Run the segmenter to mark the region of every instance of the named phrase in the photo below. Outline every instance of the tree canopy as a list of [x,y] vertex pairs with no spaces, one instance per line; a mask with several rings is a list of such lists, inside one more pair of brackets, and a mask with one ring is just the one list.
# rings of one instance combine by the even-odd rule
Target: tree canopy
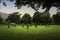
[[[15,1],[15,3],[14,3],[17,8],[21,8],[23,6],[28,5],[28,7],[30,7],[34,9],[35,10],[39,9],[41,5],[43,10],[45,7],[47,12],[47,10],[48,10],[53,6],[58,7],[56,8],[60,9],[60,0],[6,0],[8,1],[12,1],[10,2]],[[5,0],[0,0],[0,3],[4,3],[2,4],[6,6],[6,4]]]
[[22,18],[23,23],[26,24],[30,24],[31,22],[31,16],[29,14],[25,13]]
[[54,24],[60,24],[60,12],[56,12],[58,13],[52,16],[54,17],[52,17],[54,22]]
[[10,13],[7,19],[7,22],[9,19],[11,23],[12,22],[19,23],[20,21],[20,15],[22,15],[17,12],[15,12],[11,14]]
[[38,11],[34,13],[33,18],[33,22],[37,24],[39,24],[41,21],[41,13],[39,13]]

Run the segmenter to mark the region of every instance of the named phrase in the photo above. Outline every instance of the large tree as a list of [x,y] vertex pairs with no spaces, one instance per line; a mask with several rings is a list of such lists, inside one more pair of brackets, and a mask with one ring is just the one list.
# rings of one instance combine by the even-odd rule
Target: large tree
[[15,13],[10,14],[7,19],[8,20],[10,20],[10,22],[19,23],[20,23],[20,14],[17,12],[13,12]]
[[57,14],[53,15],[52,19],[53,19],[54,24],[60,24],[60,12],[57,12]]
[[[44,10],[45,7],[47,11],[48,10],[53,6],[58,7],[56,8],[60,9],[60,0],[6,0],[8,1],[12,1],[10,2],[15,1],[15,5],[17,8],[21,8],[23,6],[27,5],[35,10],[39,9],[41,5]],[[0,0],[0,3],[4,3],[2,4],[6,6],[6,1],[4,0]]]
[[42,24],[45,24],[46,26],[50,24],[51,23],[51,19],[50,15],[48,11],[46,11],[42,13],[42,19],[41,20]]
[[22,18],[23,24],[27,25],[27,28],[29,28],[29,24],[31,23],[31,16],[29,14],[25,13]]
[[35,25],[36,28],[39,23],[40,25],[41,20],[41,13],[39,13],[38,11],[34,13],[33,18],[33,22]]

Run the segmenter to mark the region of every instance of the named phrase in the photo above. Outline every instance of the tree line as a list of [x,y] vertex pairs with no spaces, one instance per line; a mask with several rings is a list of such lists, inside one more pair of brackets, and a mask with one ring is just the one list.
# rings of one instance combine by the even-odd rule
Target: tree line
[[[10,13],[8,17],[5,22],[5,23],[9,23],[7,24],[11,23],[22,24],[24,28],[24,25],[28,26],[27,27],[27,28],[33,24],[33,26],[34,24],[36,28],[38,24],[39,25],[46,25],[46,27],[53,24],[58,25],[60,25],[60,12],[58,12],[51,17],[50,16],[49,12],[47,11],[46,11],[42,13],[41,13],[37,11],[37,13],[36,11],[32,17],[27,13],[25,13],[21,18],[21,14],[18,13],[20,12],[15,12],[11,14]],[[0,25],[3,21],[3,19],[0,15]]]

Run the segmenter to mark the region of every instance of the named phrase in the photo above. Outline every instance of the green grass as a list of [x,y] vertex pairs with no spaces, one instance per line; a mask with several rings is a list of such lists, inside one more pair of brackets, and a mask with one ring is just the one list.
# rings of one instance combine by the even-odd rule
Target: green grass
[[12,25],[9,29],[7,26],[8,25],[0,25],[0,40],[59,40],[60,38],[60,25],[51,25],[48,27],[44,26],[46,25],[39,26],[39,24],[37,28],[34,27],[34,25],[28,28],[30,29],[27,29],[25,25],[24,29],[21,25],[17,25],[17,27],[12,27]]

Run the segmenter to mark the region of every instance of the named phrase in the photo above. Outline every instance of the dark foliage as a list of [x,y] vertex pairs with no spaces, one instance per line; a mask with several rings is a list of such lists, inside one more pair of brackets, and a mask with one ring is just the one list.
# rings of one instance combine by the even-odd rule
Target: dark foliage
[[19,23],[20,23],[20,14],[17,13],[19,12],[15,12],[11,14],[10,14],[7,19],[7,21],[10,20],[10,22]]
[[53,15],[53,18],[52,16],[54,24],[60,24],[60,12],[57,12],[57,14]]
[[[47,12],[47,10],[48,10],[53,6],[58,7],[56,8],[60,9],[60,0],[6,0],[11,2],[15,1],[15,5],[17,8],[21,8],[23,6],[27,5],[32,8],[36,11],[40,8],[41,5],[43,10],[45,7]],[[0,3],[3,3],[4,6],[6,6],[6,4],[5,0],[0,0]]]
[[27,30],[29,28],[29,24],[31,24],[31,16],[30,15],[26,13],[27,14],[24,14],[21,20],[22,20],[23,24],[24,26],[24,24],[27,25]]
[[0,24],[3,23],[3,19],[0,15]]

